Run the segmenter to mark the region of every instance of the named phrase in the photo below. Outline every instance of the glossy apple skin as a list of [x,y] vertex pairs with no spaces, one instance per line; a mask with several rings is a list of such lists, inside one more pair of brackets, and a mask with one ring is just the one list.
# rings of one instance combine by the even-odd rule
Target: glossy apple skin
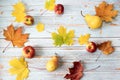
[[26,46],[25,48],[24,46],[22,53],[24,57],[29,58],[33,58],[35,55],[35,49],[31,46]]
[[29,15],[25,16],[24,23],[24,24],[29,25],[33,25],[34,23],[34,18],[32,16]]
[[86,46],[86,50],[91,53],[95,52],[97,50],[97,46],[96,43],[92,42],[89,42]]
[[63,14],[64,12],[64,6],[61,4],[57,4],[54,9],[55,13],[59,15]]

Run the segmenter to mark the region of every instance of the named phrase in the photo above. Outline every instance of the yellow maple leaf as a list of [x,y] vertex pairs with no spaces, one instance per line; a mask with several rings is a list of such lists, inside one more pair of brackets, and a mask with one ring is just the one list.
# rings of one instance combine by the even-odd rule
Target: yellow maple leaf
[[100,17],[103,21],[109,22],[112,21],[112,17],[113,19],[118,13],[118,11],[117,10],[113,10],[113,4],[108,4],[104,1],[97,7],[95,7],[96,13],[96,15]]
[[40,32],[44,31],[44,24],[39,22],[36,27],[37,31]]
[[80,35],[80,37],[78,39],[80,45],[88,44],[90,36],[90,34],[86,34],[84,35]]
[[45,9],[52,11],[54,10],[55,4],[55,0],[46,0],[45,3]]
[[13,16],[17,19],[15,21],[19,22],[23,22],[26,15],[25,11],[25,7],[23,3],[21,2],[19,2],[14,5],[13,6],[14,9],[12,13],[12,17]]
[[16,74],[17,75],[16,80],[23,80],[27,78],[29,74],[28,64],[27,63],[23,57],[18,58],[20,59],[15,58],[11,60],[10,60],[9,64],[11,64],[9,65],[13,67],[9,69],[9,73],[11,73],[11,75],[15,75]]
[[13,6],[15,10],[19,11],[23,11],[24,12],[25,11],[25,7],[23,3],[21,2],[19,2],[14,5]]
[[69,45],[73,45],[74,41],[73,38],[75,37],[74,30],[70,30],[67,34],[66,36],[65,43],[65,44]]
[[54,41],[54,45],[56,46],[60,46],[64,44],[71,45],[73,44],[74,40],[73,39],[75,35],[74,34],[74,30],[69,30],[71,31],[67,32],[65,27],[63,26],[59,26],[61,27],[57,30],[58,32],[59,33],[53,32],[52,32],[51,36],[52,34],[52,38]]
[[65,26],[60,26],[60,29],[59,27],[58,32],[60,36],[65,37],[65,36],[67,33],[66,32],[66,28],[63,27]]

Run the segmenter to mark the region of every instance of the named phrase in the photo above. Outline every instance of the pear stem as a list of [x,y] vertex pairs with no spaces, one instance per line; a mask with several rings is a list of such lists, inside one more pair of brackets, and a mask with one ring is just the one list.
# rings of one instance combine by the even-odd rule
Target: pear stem
[[6,52],[5,51],[11,43],[11,42],[3,49],[2,53]]
[[82,12],[81,10],[81,14],[84,18],[85,17]]
[[101,67],[100,65],[96,67],[88,70],[86,70],[83,72],[87,72],[95,70]]

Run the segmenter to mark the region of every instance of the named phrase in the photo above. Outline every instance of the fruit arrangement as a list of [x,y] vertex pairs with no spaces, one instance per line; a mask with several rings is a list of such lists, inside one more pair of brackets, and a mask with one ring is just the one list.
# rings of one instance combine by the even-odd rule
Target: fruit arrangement
[[[13,24],[10,25],[6,28],[8,29],[4,29],[3,34],[5,38],[5,40],[10,41],[14,47],[23,48],[22,51],[22,57],[18,58],[11,59],[9,63],[12,68],[8,69],[11,74],[16,74],[17,76],[16,80],[23,80],[27,78],[30,72],[30,70],[27,62],[25,59],[25,58],[30,59],[34,58],[36,53],[35,47],[29,45],[27,46],[23,45],[28,41],[29,35],[28,33],[24,34],[22,33],[23,29],[22,27],[18,27],[16,30]],[[86,22],[86,23],[90,29],[97,29],[102,27],[103,21],[106,22],[112,22],[113,19],[111,18],[115,18],[116,15],[117,17],[118,12],[117,10],[113,10],[113,5],[108,4],[104,1],[97,7],[95,7],[96,14],[95,15],[87,14],[84,16],[81,10],[81,14]],[[80,36],[77,40],[77,41],[81,46],[84,45],[85,45],[85,50],[90,53],[93,53],[97,51],[98,48],[103,54],[108,55],[114,52],[115,50],[115,49],[112,45],[112,41],[105,41],[101,43],[97,43],[96,41],[90,41],[89,39],[91,36],[92,35],[88,33],[84,35],[79,34],[81,35]],[[26,9],[24,4],[21,2],[17,2],[13,7],[14,9],[11,15],[15,17],[15,21],[19,23],[20,22],[21,22],[28,26],[36,25],[37,32],[41,32],[45,30],[44,26],[46,26],[43,23],[39,22],[36,24],[35,25],[35,21],[34,16],[29,15],[26,13]],[[55,47],[61,47],[62,45],[66,45],[71,46],[74,44],[75,40],[74,41],[75,36],[75,32],[73,29],[68,31],[66,30],[68,29],[61,25],[57,30],[57,32],[50,32],[51,34],[51,38],[54,42],[53,43]],[[80,80],[83,76],[84,67],[80,61],[74,62],[73,63],[73,68],[69,68],[69,70],[70,74],[66,74],[64,78],[72,80]],[[45,3],[45,9],[48,11],[54,11],[55,14],[60,15],[64,14],[64,8],[63,4],[55,4],[55,0],[46,0]],[[50,72],[57,70],[59,67],[59,56],[55,55],[56,56],[52,56],[51,59],[46,62],[46,69],[49,73]],[[10,44],[2,51],[4,52]],[[19,73],[19,68],[22,71],[20,72]],[[13,67],[16,66],[17,66],[17,68]],[[18,65],[15,64],[19,63],[18,64]],[[17,71],[16,72],[16,73],[13,72]],[[23,77],[22,75],[23,73]],[[19,13],[16,13],[17,12]]]
[[88,25],[89,28],[92,29],[97,29],[101,27],[104,20],[104,22],[111,22],[113,17],[114,18],[117,16],[118,12],[117,10],[113,10],[113,4],[107,4],[104,0],[97,8],[95,5],[95,9],[96,13],[95,15],[86,14],[85,16],[82,14],[82,11],[81,11],[81,15],[86,18],[85,19],[85,20]]
[[58,15],[62,15],[64,12],[64,6],[61,4],[55,4],[55,0],[46,0],[45,4],[45,8],[46,10],[53,11],[54,9],[54,12]]

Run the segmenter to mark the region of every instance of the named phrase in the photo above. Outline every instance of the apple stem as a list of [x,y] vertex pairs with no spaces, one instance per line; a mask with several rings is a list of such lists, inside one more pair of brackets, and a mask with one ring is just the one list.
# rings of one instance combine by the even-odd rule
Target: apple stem
[[11,42],[3,49],[2,53],[6,52],[5,51],[11,43]]
[[81,10],[81,14],[84,18],[85,17],[82,12]]
[[88,70],[86,70],[83,72],[87,72],[95,70],[101,67],[100,65],[96,67]]
[[97,57],[95,61],[99,61],[98,60],[100,57],[102,53],[100,51],[100,53]]

